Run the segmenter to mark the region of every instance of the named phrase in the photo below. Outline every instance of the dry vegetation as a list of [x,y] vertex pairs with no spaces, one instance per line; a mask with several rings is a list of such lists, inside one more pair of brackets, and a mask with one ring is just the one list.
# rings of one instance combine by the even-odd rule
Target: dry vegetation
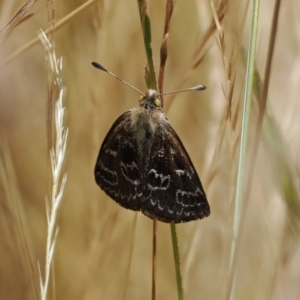
[[[104,194],[94,182],[93,170],[101,142],[114,120],[122,113],[137,104],[138,94],[90,65],[92,61],[98,61],[113,72],[142,90],[146,88],[143,77],[143,68],[146,61],[136,1],[99,0],[71,18],[50,37],[54,41],[56,55],[63,58],[62,80],[66,89],[65,106],[65,125],[69,130],[66,155],[61,174],[67,173],[68,177],[56,221],[59,228],[50,280],[48,299],[122,299],[126,286],[128,299],[149,299],[151,295],[151,279],[152,221],[141,214],[137,215],[137,228],[133,229],[135,213],[122,208]],[[169,49],[165,78],[165,91],[200,84],[207,85],[207,90],[200,93],[185,93],[165,98],[165,109],[172,125],[182,139],[197,169],[208,196],[212,213],[207,219],[177,226],[185,294],[185,299],[226,299],[229,285],[229,263],[237,164],[243,96],[245,81],[245,51],[247,51],[252,2],[233,0],[213,1],[219,15],[220,31],[215,30],[215,22],[210,1],[177,1],[171,23]],[[40,299],[39,261],[42,279],[45,273],[47,230],[45,197],[51,195],[52,179],[49,155],[49,148],[55,145],[55,131],[50,124],[55,115],[48,112],[58,94],[52,84],[51,70],[45,60],[45,49],[40,41],[8,60],[11,55],[36,38],[39,28],[45,30],[78,8],[85,1],[31,1],[23,14],[12,19],[26,0],[0,0],[0,43],[0,113],[1,131],[0,156],[0,299]],[[271,72],[266,115],[254,172],[253,182],[237,256],[236,299],[300,299],[299,202],[299,143],[300,47],[299,0],[290,0],[282,2]],[[176,299],[176,284],[169,226],[158,222],[157,299]],[[263,83],[273,14],[274,0],[261,1],[256,61],[258,75]],[[152,25],[154,56],[157,69],[162,38],[166,1],[149,0],[149,9]],[[260,85],[258,80],[254,90],[250,129],[249,154],[253,146],[260,101]],[[131,254],[132,260],[130,271],[127,264]]]

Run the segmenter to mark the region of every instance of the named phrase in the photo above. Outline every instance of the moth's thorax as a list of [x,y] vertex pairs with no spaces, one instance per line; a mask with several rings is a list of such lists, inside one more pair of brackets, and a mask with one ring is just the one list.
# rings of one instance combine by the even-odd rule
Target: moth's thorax
[[131,123],[130,121],[131,131],[135,132],[135,136],[139,146],[139,150],[142,151],[146,150],[147,146],[151,144],[151,141],[154,135],[159,128],[162,129],[167,121],[168,120],[160,106],[160,100],[156,96],[156,91],[155,94],[150,94],[148,97],[147,95],[142,97],[138,106],[135,107],[130,110],[131,114],[130,115]]

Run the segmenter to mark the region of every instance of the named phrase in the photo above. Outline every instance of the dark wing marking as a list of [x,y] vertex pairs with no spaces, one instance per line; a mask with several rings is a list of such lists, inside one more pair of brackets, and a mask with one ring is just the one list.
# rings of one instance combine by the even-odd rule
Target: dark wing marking
[[149,217],[153,219],[157,219],[164,222],[173,222],[175,223],[186,222],[207,217],[210,213],[210,208],[206,196],[199,178],[190,158],[182,143],[176,133],[168,123],[162,123],[155,134],[150,152],[150,159],[145,169],[146,173],[145,178],[147,194],[145,192],[146,199],[141,208],[142,212]]
[[132,133],[129,129],[130,119],[130,111],[120,116],[115,122],[106,136],[102,144],[97,160],[95,168],[95,178],[98,185],[113,199],[122,206],[128,209],[135,210],[140,210],[140,206],[142,202],[142,188],[141,175],[139,169],[139,160],[136,140],[133,138]]

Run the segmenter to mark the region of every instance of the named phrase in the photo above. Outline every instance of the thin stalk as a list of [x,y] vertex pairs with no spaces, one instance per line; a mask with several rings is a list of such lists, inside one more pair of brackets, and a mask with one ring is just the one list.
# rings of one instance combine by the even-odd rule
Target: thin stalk
[[156,267],[157,249],[157,220],[153,220],[153,247],[152,249],[153,253],[152,258],[153,256],[152,263],[152,300],[155,300],[156,298]]
[[141,23],[144,42],[147,60],[148,63],[145,69],[145,78],[148,89],[158,90],[157,89],[157,85],[153,56],[152,44],[151,27],[151,22],[148,10],[148,5],[146,0],[137,0],[140,16]]
[[123,294],[123,300],[126,300],[127,298],[129,282],[129,279],[131,267],[133,254],[135,238],[136,227],[137,223],[137,217],[138,215],[136,211],[134,218],[132,230],[131,242],[130,243],[129,256],[127,268],[127,272],[126,272],[124,289]]
[[[151,42],[151,26],[150,17],[148,11],[147,0],[137,0],[140,16],[141,21],[145,47],[148,64],[145,69],[145,76],[147,87],[153,89],[157,90],[156,78],[153,60],[153,55]],[[167,0],[165,23],[163,37],[163,41],[161,47],[161,57],[159,80],[159,91],[162,92],[163,90],[164,74],[165,64],[167,59],[168,53],[168,43],[170,23],[171,18],[175,4],[174,0]],[[178,295],[178,299],[183,299],[183,294],[182,279],[180,270],[180,266],[178,245],[178,241],[177,237],[175,224],[171,223],[170,227],[173,247],[174,258],[177,283]],[[156,255],[157,257],[156,248],[157,222],[155,219],[153,222],[153,250],[152,273],[152,300],[156,299]],[[162,102],[162,108],[163,106],[163,100]]]
[[22,22],[31,16],[33,15],[29,15],[25,16],[25,15],[27,12],[32,6],[36,1],[37,0],[28,0],[17,12],[8,23],[4,25],[4,27],[0,29],[0,41],[2,42],[5,38],[9,36],[12,31]]
[[[147,60],[148,64],[146,66],[144,70],[144,74],[146,83],[148,89],[152,89],[157,90],[157,84],[155,71],[154,66],[152,46],[151,27],[151,22],[150,17],[148,11],[148,7],[147,0],[137,0],[138,7],[140,15],[140,19],[141,23]],[[153,220],[153,246],[152,251],[153,249],[152,258],[152,300],[156,300],[156,248],[157,240],[156,236],[157,230],[157,220]]]
[[[167,0],[166,7],[165,23],[163,35],[163,41],[160,50],[160,64],[159,77],[158,84],[160,93],[163,93],[164,83],[164,77],[165,67],[168,55],[168,44],[169,36],[170,24],[176,1],[174,0]],[[170,225],[171,234],[174,259],[176,278],[178,295],[178,299],[183,299],[183,291],[182,278],[180,266],[180,260],[178,242],[177,234],[176,230],[176,226],[173,222]],[[164,103],[162,95],[161,97],[162,108]]]
[[[272,24],[269,45],[268,51],[266,59],[266,64],[264,76],[264,81],[261,94],[261,98],[259,104],[259,112],[255,134],[254,139],[254,143],[253,148],[251,154],[249,170],[249,174],[246,186],[245,195],[245,200],[244,207],[242,211],[242,216],[241,223],[239,231],[238,236],[240,236],[243,228],[246,210],[250,197],[251,189],[253,181],[253,177],[259,145],[263,125],[267,102],[269,86],[271,74],[271,68],[272,64],[275,45],[277,34],[277,30],[281,0],[276,0],[274,8]],[[281,251],[279,252],[284,253],[284,247],[287,243],[287,236],[283,235],[282,240],[283,241]],[[271,284],[274,285],[275,281],[275,273]],[[284,234],[287,231],[283,231]]]
[[242,201],[243,197],[245,176],[246,162],[247,146],[249,129],[253,84],[255,59],[255,55],[257,36],[258,26],[259,6],[260,0],[253,0],[253,6],[250,36],[248,57],[247,60],[246,81],[245,85],[244,100],[242,120],[241,135],[237,174],[234,204],[234,213],[230,257],[230,276],[229,289],[228,298],[233,299],[235,298],[235,289],[236,267],[233,263],[233,259],[235,255],[238,233],[240,224],[240,220],[242,208]]
[[171,223],[170,226],[172,239],[173,249],[174,260],[176,273],[177,288],[178,294],[178,298],[179,300],[183,300],[183,294],[184,296],[183,288],[181,272],[180,265],[180,258],[178,244],[177,234],[176,227],[175,223]]
[[[160,50],[160,62],[159,77],[158,81],[159,93],[163,95],[164,81],[164,77],[165,67],[168,55],[168,43],[169,37],[170,23],[176,1],[174,0],[167,0],[166,8],[165,23],[163,35],[163,41]],[[163,107],[163,96],[161,96],[161,101]]]

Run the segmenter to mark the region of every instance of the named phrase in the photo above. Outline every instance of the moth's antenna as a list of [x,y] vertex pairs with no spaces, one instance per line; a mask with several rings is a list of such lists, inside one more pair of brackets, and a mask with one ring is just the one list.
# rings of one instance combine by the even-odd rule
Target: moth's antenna
[[109,74],[118,80],[135,90],[143,96],[145,97],[145,94],[143,93],[138,89],[132,85],[121,79],[114,74],[103,67],[103,66],[96,62],[92,62],[92,65],[96,68],[101,70]]
[[192,87],[179,90],[175,91],[167,92],[161,94],[157,94],[156,96],[167,95],[177,93],[189,91],[201,91],[206,89],[207,88],[203,85],[198,85],[193,87]]
[[[146,95],[138,89],[132,85],[121,79],[117,76],[103,67],[103,66],[96,62],[92,62],[92,65],[96,68],[101,70],[109,74],[118,80],[135,90],[143,96],[146,97]],[[203,85],[199,85],[192,87],[175,91],[167,92],[161,94],[157,94],[154,96],[159,96],[172,94],[189,91],[201,91],[206,89],[207,88]]]

